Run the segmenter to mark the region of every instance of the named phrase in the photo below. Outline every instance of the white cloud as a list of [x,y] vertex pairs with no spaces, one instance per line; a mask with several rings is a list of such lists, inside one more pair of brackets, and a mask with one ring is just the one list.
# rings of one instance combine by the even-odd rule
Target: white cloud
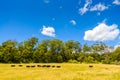
[[113,3],[113,4],[118,5],[120,5],[120,1],[118,0],[114,0]]
[[41,33],[46,36],[55,37],[55,29],[52,27],[51,27],[47,26],[49,27],[43,26]]
[[84,3],[84,7],[79,9],[79,13],[82,15],[86,13],[89,9],[90,4],[92,4],[92,0],[86,0],[85,5]]
[[84,40],[93,41],[102,41],[113,40],[119,35],[120,31],[118,28],[117,30],[117,25],[115,24],[108,26],[110,25],[106,25],[106,23],[102,23],[104,22],[101,23],[97,26],[91,30],[84,31],[86,32],[85,33]]
[[104,4],[99,3],[97,4],[89,9],[91,10],[89,11],[103,11],[109,8],[107,7],[109,6],[105,6]]
[[[99,3],[93,6],[91,6],[92,2],[92,0],[86,0],[85,5],[84,3],[84,7],[80,8],[79,9],[79,13],[82,15],[89,11],[100,11],[98,12],[103,11],[109,8],[109,6],[107,6],[101,3]],[[98,15],[100,15],[99,13]]]
[[72,25],[76,25],[76,21],[75,20],[71,20],[70,22]]
[[44,0],[44,3],[50,3],[50,0]]

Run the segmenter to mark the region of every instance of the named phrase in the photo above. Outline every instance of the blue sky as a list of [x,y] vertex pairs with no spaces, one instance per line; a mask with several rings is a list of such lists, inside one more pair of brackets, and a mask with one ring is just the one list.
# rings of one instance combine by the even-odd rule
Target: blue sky
[[15,40],[20,42],[25,40],[33,36],[35,36],[39,38],[39,40],[48,39],[52,39],[56,38],[64,41],[71,40],[80,41],[83,45],[84,43],[91,44],[97,41],[102,41],[109,45],[114,46],[118,44],[120,39],[119,35],[120,31],[120,1],[118,0],[1,0],[0,3],[0,43],[2,43],[2,42],[10,39]]

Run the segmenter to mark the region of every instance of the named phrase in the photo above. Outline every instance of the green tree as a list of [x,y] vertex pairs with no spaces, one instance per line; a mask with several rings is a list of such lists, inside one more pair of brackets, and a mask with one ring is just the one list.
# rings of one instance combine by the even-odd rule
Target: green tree
[[109,52],[105,52],[107,53],[102,54],[102,57],[101,62],[106,64],[110,64],[112,62],[111,59],[112,61],[111,53]]
[[36,49],[33,54],[34,62],[37,62],[35,63],[40,62],[46,62],[48,60],[45,60],[46,58],[45,59],[46,55],[45,54],[49,55],[48,54],[47,51],[48,53],[48,46],[49,40],[43,40],[42,42],[38,44]]
[[0,48],[0,62],[3,62],[3,49],[1,45]]
[[118,61],[119,63],[120,59],[120,47],[115,48],[117,49],[112,53],[112,60],[114,61]]
[[38,38],[34,37],[33,37],[29,39],[28,40],[23,42],[23,48],[24,46],[22,53],[23,61],[21,62],[28,62],[26,63],[30,62],[33,62],[33,54],[36,48],[36,46],[38,42]]
[[102,53],[100,52],[106,49],[105,48],[109,47],[107,46],[102,42],[97,42],[91,46],[92,51],[96,53],[100,53],[98,52]]
[[85,62],[85,58],[87,57],[87,54],[86,54],[82,52],[81,52],[78,57],[77,60],[77,61],[81,63],[84,62]]
[[[49,52],[51,56],[51,61],[54,62],[59,62],[58,58],[59,60],[61,58],[62,59],[61,57],[63,56],[60,57],[60,56],[63,51],[63,46],[64,48],[63,43],[62,41],[57,39],[52,39],[54,40],[49,40],[49,47],[48,45],[49,49]],[[62,61],[62,60],[61,59],[61,61]]]
[[90,47],[86,44],[84,44],[83,49],[82,49],[84,53],[89,52],[91,51]]
[[101,58],[102,60],[101,55],[102,54],[94,53],[90,53],[89,55],[94,58],[95,62],[101,62]]
[[89,56],[87,57],[85,57],[85,62],[90,63],[94,63],[95,62],[93,57]]
[[71,59],[73,59],[74,61],[75,57],[71,55],[78,53],[76,54],[79,54],[81,50],[81,44],[79,42],[70,40],[66,42],[65,45],[65,58],[67,61]]
[[15,41],[9,40],[7,41],[2,43],[2,50],[3,62],[9,63],[14,62],[16,62],[15,59],[14,55],[17,53],[17,47],[16,49],[17,45],[17,42]]

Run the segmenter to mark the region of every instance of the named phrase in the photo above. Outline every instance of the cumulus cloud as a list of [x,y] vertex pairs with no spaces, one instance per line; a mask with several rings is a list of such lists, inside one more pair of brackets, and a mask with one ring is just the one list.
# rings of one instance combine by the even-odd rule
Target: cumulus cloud
[[84,7],[79,9],[79,13],[82,15],[88,11],[89,9],[90,4],[92,4],[92,0],[86,0],[86,3],[85,1]]
[[113,40],[119,35],[120,31],[117,27],[119,27],[115,24],[110,25],[110,26],[105,23],[101,22],[103,23],[101,23],[91,30],[89,30],[85,31],[84,40],[93,41],[102,41]]
[[118,0],[114,0],[113,3],[113,4],[118,5],[120,5],[120,1]]
[[52,27],[51,27],[47,26],[49,27],[43,26],[41,33],[42,34],[46,36],[53,37],[55,37],[55,29]]
[[99,3],[97,4],[89,9],[91,10],[89,11],[103,11],[109,8],[103,4]]
[[75,20],[71,20],[70,22],[72,25],[76,25],[76,21]]

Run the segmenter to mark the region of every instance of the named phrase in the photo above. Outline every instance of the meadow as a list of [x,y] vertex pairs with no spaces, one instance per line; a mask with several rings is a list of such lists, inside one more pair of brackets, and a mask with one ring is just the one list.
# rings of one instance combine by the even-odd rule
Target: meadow
[[[34,64],[20,64],[24,66],[20,67],[19,64],[0,64],[0,80],[120,80],[120,65],[115,65],[99,64],[80,64],[64,63],[59,64],[55,63],[51,63],[49,64],[50,66],[54,65],[55,66],[59,66],[57,65],[61,66],[60,68],[54,67],[48,67],[50,68],[44,67],[37,67],[37,65],[49,65],[47,64],[36,64],[32,63]],[[25,67],[29,65],[35,65],[35,67]],[[15,65],[15,67],[11,67],[11,65]],[[94,67],[89,67],[91,65]]]

